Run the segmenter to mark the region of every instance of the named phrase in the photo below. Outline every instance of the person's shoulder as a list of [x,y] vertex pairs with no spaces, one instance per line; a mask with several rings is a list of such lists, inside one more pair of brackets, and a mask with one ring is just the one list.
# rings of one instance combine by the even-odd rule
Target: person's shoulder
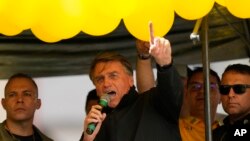
[[4,129],[5,122],[4,120],[1,124],[0,122],[0,131]]
[[5,128],[5,122],[4,120],[1,124],[0,122],[0,141],[9,141],[13,140],[11,137],[11,135],[10,137],[6,129]]
[[150,100],[148,99],[152,99],[152,98],[155,94],[156,92],[157,94],[157,87],[153,87],[148,90],[144,92],[139,94],[140,93],[137,93],[138,97],[137,95],[139,101],[140,98],[140,100],[145,99],[143,100],[147,99]]
[[41,136],[41,137],[43,140],[44,141],[53,141],[53,139],[52,139],[46,135],[42,133]]
[[226,128],[224,124],[222,125],[220,125],[213,129],[214,134],[215,133],[220,132],[224,132],[222,131],[226,129]]
[[52,139],[40,131],[40,129],[33,125],[33,126],[35,129],[35,130],[39,135],[42,139],[44,141],[53,141],[53,139]]
[[0,125],[0,127],[3,127],[4,126],[4,122],[1,122]]

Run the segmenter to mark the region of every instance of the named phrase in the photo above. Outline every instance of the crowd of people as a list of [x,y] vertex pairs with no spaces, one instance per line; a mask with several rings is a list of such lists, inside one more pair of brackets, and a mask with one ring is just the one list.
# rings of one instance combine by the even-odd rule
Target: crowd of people
[[[89,72],[89,76],[96,89],[90,91],[85,104],[86,116],[84,119],[84,123],[82,136],[79,135],[80,141],[182,141],[205,141],[205,97],[203,67],[198,67],[188,71],[187,76],[180,76],[173,63],[174,59],[172,56],[171,44],[167,39],[160,37],[154,37],[152,26],[150,24],[150,38],[149,42],[136,40],[137,54],[138,54],[136,68],[136,89],[133,77],[133,67],[125,57],[116,52],[103,52],[97,55],[93,61]],[[242,64],[232,64],[227,67],[222,75],[221,79],[215,71],[211,69],[209,70],[210,102],[211,116],[213,134],[212,135],[214,141],[229,141],[233,140],[250,141],[250,66]],[[6,118],[0,125],[0,141],[53,141],[41,132],[33,123],[35,113],[41,106],[42,101],[39,97],[38,92],[38,87],[33,78],[21,72],[10,77],[4,89],[4,98],[2,98],[1,103],[6,112]],[[217,106],[221,101],[223,108],[227,114],[223,120],[217,120]],[[107,108],[103,106],[99,98],[107,94]],[[157,71],[157,79],[154,78],[152,63],[154,61]],[[91,124],[93,132],[86,132]]]

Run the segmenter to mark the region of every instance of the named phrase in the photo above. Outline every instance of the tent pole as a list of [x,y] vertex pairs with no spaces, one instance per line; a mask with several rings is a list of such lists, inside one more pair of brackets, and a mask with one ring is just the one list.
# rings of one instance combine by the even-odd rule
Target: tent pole
[[203,18],[202,27],[202,47],[202,56],[203,72],[204,83],[205,101],[204,105],[205,109],[205,133],[206,141],[212,141],[212,135],[211,122],[211,118],[210,101],[210,82],[209,78],[210,74],[209,70],[210,68],[209,53],[209,49],[208,32],[208,16],[206,16]]

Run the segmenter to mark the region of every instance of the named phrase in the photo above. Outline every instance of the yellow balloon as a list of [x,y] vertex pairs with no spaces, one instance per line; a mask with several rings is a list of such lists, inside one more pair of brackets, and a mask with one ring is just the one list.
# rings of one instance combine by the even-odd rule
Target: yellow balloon
[[213,0],[173,0],[174,4],[174,8],[176,13],[180,16],[185,19],[192,20],[199,19],[208,14],[211,10],[213,6],[215,1]]
[[216,2],[217,3],[221,5],[222,6],[226,6],[226,2],[225,1],[227,0],[215,0]]
[[131,14],[135,9],[138,4],[137,2],[139,1],[135,0],[97,0],[100,2],[98,2],[101,6],[97,9],[101,12],[108,16],[110,16],[122,19],[123,18]]
[[164,36],[169,31],[172,26],[174,19],[174,12],[173,5],[171,0],[139,0],[137,1],[141,4],[137,6],[135,11],[131,13],[132,14],[124,18],[124,22],[127,29],[132,35],[138,39],[146,41],[149,41],[150,34],[149,33],[149,21],[152,21],[154,29],[154,35],[157,36]]
[[239,18],[250,18],[250,0],[224,0],[226,1],[226,5],[230,13]]
[[53,35],[46,33],[43,29],[42,31],[41,27],[33,27],[31,30],[34,35],[40,40],[44,42],[50,43],[54,43],[60,41],[61,39],[57,37],[54,37]]
[[1,13],[1,12],[5,6],[6,5],[6,1],[8,0],[0,0],[0,15]]
[[[81,25],[80,21],[82,18],[82,7],[81,0],[73,0],[75,1],[69,0],[36,0],[40,2],[41,8],[39,14],[39,19],[34,25],[34,27],[39,29],[39,28],[52,37],[55,37],[61,39],[67,39],[72,37],[76,35],[80,32],[81,28],[80,29]],[[34,30],[35,33],[38,30]],[[31,29],[33,28],[32,26]]]
[[[82,27],[82,31],[90,35],[97,36],[104,35],[109,33],[116,29],[119,24],[121,20],[121,18],[110,16],[108,16],[99,10],[98,9],[103,6],[101,2],[100,4],[100,0],[83,0],[83,10]],[[107,9],[105,10],[110,10],[108,9]]]
[[23,29],[12,23],[8,21],[7,17],[5,15],[1,15],[0,13],[0,20],[1,18],[0,27],[0,33],[1,33],[7,36],[14,36],[22,32],[23,30]]
[[9,0],[5,2],[5,7],[2,12],[5,14],[8,19],[9,22],[12,23],[25,30],[25,29],[29,29],[31,26],[35,21],[37,17],[37,5],[36,1],[32,0]]

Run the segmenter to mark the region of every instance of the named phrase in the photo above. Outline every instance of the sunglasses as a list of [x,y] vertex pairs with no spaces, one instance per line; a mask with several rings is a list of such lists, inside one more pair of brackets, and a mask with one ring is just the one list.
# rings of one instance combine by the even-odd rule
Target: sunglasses
[[250,88],[250,85],[246,84],[237,84],[233,85],[221,85],[219,86],[219,90],[222,95],[228,95],[230,91],[231,87],[232,88],[235,94],[243,94],[245,93],[247,88]]

